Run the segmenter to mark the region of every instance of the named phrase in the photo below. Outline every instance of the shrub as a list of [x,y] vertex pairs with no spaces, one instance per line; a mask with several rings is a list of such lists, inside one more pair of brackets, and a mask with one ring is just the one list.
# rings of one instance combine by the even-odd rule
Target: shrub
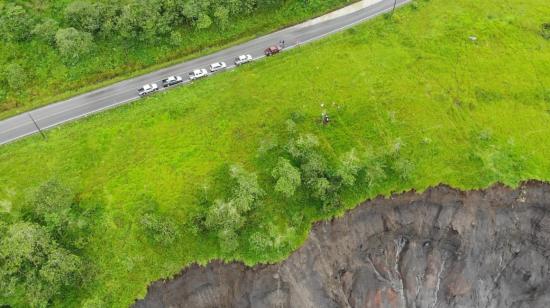
[[343,185],[347,186],[351,186],[355,183],[357,175],[361,168],[360,161],[356,155],[355,150],[351,150],[351,151],[343,155],[340,159],[340,163],[336,171],[336,174],[340,179]]
[[176,225],[170,219],[156,215],[152,213],[147,213],[141,218],[141,223],[149,237],[154,241],[161,244],[166,245],[172,244],[180,235],[179,231]]
[[2,32],[2,38],[13,41],[24,41],[28,39],[30,35],[30,31],[32,26],[32,20],[23,7],[11,3],[6,5],[3,9],[0,8],[0,29]]
[[25,205],[32,220],[43,225],[59,239],[67,235],[67,230],[70,224],[75,221],[71,212],[75,195],[73,191],[56,179],[52,179],[40,185],[26,196],[26,200]]
[[55,36],[56,44],[60,54],[63,58],[68,64],[74,64],[79,61],[82,57],[90,52],[94,45],[93,42],[91,33],[81,32],[73,28],[64,28],[57,31]]
[[296,189],[300,186],[301,182],[301,178],[300,171],[291,164],[289,160],[280,157],[276,166],[272,171],[272,175],[276,180],[275,191],[279,192],[288,198],[292,197],[294,194]]
[[22,294],[26,303],[31,306],[46,306],[52,297],[59,294],[62,288],[71,285],[77,280],[81,265],[80,258],[60,247],[50,236],[45,228],[29,222],[20,222],[9,226],[4,237],[0,239],[0,297]]
[[28,75],[24,68],[19,65],[20,64],[15,63],[11,63],[6,66],[4,72],[4,76],[10,89],[14,91],[21,91],[27,83],[28,79]]
[[55,36],[57,31],[59,27],[58,22],[52,19],[46,19],[41,23],[36,25],[32,31],[32,33],[36,38],[53,46],[55,43]]
[[104,10],[100,3],[92,3],[85,1],[75,1],[70,3],[65,9],[64,13],[65,19],[70,26],[77,29],[87,32],[91,33],[95,33],[99,32],[102,26],[102,13]]
[[232,202],[228,202],[220,200],[216,200],[210,208],[207,213],[205,221],[205,226],[211,230],[222,229],[231,229],[235,230],[240,228],[243,224],[244,220],[241,214],[236,206]]
[[256,205],[260,198],[264,196],[265,192],[261,189],[258,183],[256,174],[247,172],[239,165],[233,165],[230,169],[230,177],[237,183],[234,187],[232,192],[233,196],[232,201],[240,212],[245,212],[249,211],[252,207]]
[[548,40],[549,38],[550,40],[550,23],[545,23],[541,25],[541,34],[543,37],[544,38]]

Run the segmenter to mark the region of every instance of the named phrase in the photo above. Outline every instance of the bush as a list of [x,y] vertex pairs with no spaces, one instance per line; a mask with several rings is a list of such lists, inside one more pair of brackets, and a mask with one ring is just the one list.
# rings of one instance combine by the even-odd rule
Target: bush
[[550,40],[550,23],[545,23],[541,25],[541,34],[543,37],[544,38],[548,40],[549,38]]
[[318,139],[314,135],[308,134],[304,134],[306,135],[301,135],[297,138],[291,140],[288,144],[286,148],[289,154],[295,159],[300,161],[307,160],[310,155],[314,152],[319,145]]
[[356,177],[361,168],[360,161],[356,155],[355,150],[351,150],[351,151],[343,155],[340,159],[340,163],[336,171],[336,174],[340,179],[343,185],[348,186],[353,186],[356,180]]
[[249,211],[252,207],[256,205],[260,198],[264,196],[265,192],[261,189],[258,183],[256,174],[247,172],[239,165],[233,165],[230,169],[230,177],[237,183],[234,187],[232,192],[233,196],[232,201],[239,210],[241,212],[245,212]]
[[92,37],[91,33],[81,32],[73,28],[64,28],[57,31],[55,36],[56,44],[60,54],[63,58],[66,63],[70,64],[74,64],[80,60],[83,56],[89,53],[94,46]]
[[209,229],[213,230],[220,229],[231,229],[236,230],[243,226],[244,220],[241,214],[236,206],[230,201],[228,202],[220,200],[216,200],[210,208],[207,213],[205,221],[205,226]]
[[52,19],[46,19],[41,23],[36,25],[32,31],[33,36],[46,43],[53,46],[55,43],[55,36],[57,31],[59,27],[58,22]]
[[27,40],[30,36],[30,32],[32,25],[32,20],[23,7],[11,3],[6,5],[2,10],[0,5],[0,29],[2,32],[2,37],[1,39],[15,41],[23,41]]
[[238,236],[235,230],[231,229],[223,229],[218,232],[218,236],[220,245],[221,252],[227,255],[233,252],[238,248],[239,244],[238,240]]
[[205,227],[212,231],[217,231],[217,234],[222,252],[229,253],[233,251],[238,247],[237,232],[244,224],[245,220],[245,215],[258,203],[260,198],[265,194],[258,184],[256,175],[245,171],[242,167],[235,165],[230,168],[230,176],[235,183],[232,192],[232,198],[228,201],[216,200],[207,212],[205,220]]
[[280,157],[276,166],[272,171],[272,175],[276,180],[275,191],[279,192],[288,198],[292,197],[294,194],[296,189],[300,186],[301,182],[301,178],[300,171],[291,164],[289,160]]
[[105,10],[100,3],[92,3],[85,1],[75,1],[70,3],[65,9],[64,15],[67,22],[71,27],[87,32],[92,33],[96,33],[100,31],[103,22],[102,18],[102,14]]
[[4,76],[10,89],[14,91],[21,91],[27,83],[28,79],[28,75],[24,68],[19,65],[20,64],[15,63],[11,63],[5,67]]
[[44,226],[58,238],[63,238],[66,234],[70,224],[74,223],[75,220],[71,212],[75,196],[74,192],[56,179],[52,179],[42,184],[32,191],[27,195],[25,205],[32,221],[36,222]]
[[60,294],[62,288],[71,285],[76,282],[81,266],[81,261],[77,256],[60,247],[50,236],[45,228],[35,224],[26,222],[20,222],[9,226],[5,236],[0,239],[0,297],[20,294],[24,296],[24,301],[31,306],[46,306],[52,297]]
[[152,213],[147,213],[141,218],[141,223],[149,237],[154,241],[161,244],[166,245],[172,244],[179,236],[180,234],[178,229],[174,222],[167,218],[156,215]]

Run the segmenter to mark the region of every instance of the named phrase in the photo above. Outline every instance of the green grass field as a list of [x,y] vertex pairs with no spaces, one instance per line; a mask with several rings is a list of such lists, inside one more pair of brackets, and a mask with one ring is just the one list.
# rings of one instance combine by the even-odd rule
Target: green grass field
[[[243,260],[249,264],[282,260],[302,243],[312,222],[344,212],[344,208],[328,213],[300,197],[287,201],[274,194],[270,172],[279,154],[275,147],[286,143],[285,120],[294,117],[298,131],[317,135],[326,156],[332,159],[352,149],[380,152],[399,144],[403,154],[414,166],[410,179],[405,181],[391,176],[373,189],[360,184],[344,192],[345,208],[352,208],[361,201],[382,194],[412,189],[420,190],[442,183],[463,189],[483,188],[497,181],[512,185],[527,179],[550,180],[550,42],[540,35],[540,24],[549,21],[550,9],[545,0],[512,1],[433,0],[416,2],[397,11],[393,18],[381,17],[318,42],[170,91],[47,132],[47,140],[34,136],[0,148],[0,203],[4,211],[17,215],[25,191],[53,177],[60,178],[77,191],[82,206],[100,206],[102,215],[94,228],[92,241],[82,253],[92,264],[91,274],[79,290],[72,290],[56,302],[59,306],[80,306],[84,301],[99,300],[107,306],[126,306],[144,295],[149,282],[178,273],[186,264],[219,258]],[[267,195],[261,206],[253,211],[239,237],[242,246],[231,256],[221,255],[215,235],[192,232],[191,214],[201,210],[201,198],[212,200],[227,195],[224,182],[229,164],[240,163],[248,170],[256,172]],[[140,205],[145,198],[154,199],[159,205],[158,211],[177,221],[182,235],[176,243],[164,248],[147,240],[139,226]],[[289,243],[284,249],[256,255],[246,243],[251,232],[267,229]],[[324,108],[333,117],[330,126],[319,125],[319,117]]]

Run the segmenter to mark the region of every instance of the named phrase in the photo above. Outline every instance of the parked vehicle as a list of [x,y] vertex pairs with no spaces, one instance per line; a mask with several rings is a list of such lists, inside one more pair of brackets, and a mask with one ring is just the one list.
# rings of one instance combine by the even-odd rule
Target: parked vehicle
[[226,68],[227,66],[225,62],[218,62],[211,64],[209,67],[210,72],[215,72]]
[[282,49],[282,47],[278,45],[273,45],[264,50],[264,54],[267,56],[270,56],[279,53]]
[[163,87],[167,87],[175,85],[183,82],[183,78],[180,76],[171,76],[167,78],[162,80]]
[[239,66],[240,65],[247,63],[253,60],[252,56],[249,54],[245,55],[242,55],[236,58],[235,59],[235,65]]
[[138,89],[138,92],[139,96],[143,96],[154,92],[158,91],[158,85],[155,83],[150,83],[152,84],[147,84],[143,86],[144,87]]
[[208,73],[206,69],[197,69],[189,73],[189,79],[192,80],[198,79],[201,78],[208,76]]

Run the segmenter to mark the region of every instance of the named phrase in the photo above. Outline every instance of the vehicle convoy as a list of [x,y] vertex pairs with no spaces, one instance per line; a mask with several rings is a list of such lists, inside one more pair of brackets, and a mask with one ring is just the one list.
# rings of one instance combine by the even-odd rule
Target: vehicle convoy
[[227,66],[225,62],[215,62],[217,63],[212,63],[209,67],[210,72],[212,72],[212,73],[226,68]]
[[264,50],[264,54],[267,56],[270,56],[279,53],[282,49],[282,47],[278,45],[273,45]]
[[143,96],[154,92],[158,91],[158,85],[155,83],[150,83],[152,84],[147,84],[142,87],[143,88],[138,89],[138,92],[139,96]]
[[201,78],[208,76],[208,73],[206,69],[197,69],[189,73],[189,79],[192,80],[198,79]]
[[245,55],[240,55],[239,57],[235,58],[235,65],[239,66],[240,65],[250,62],[253,60],[252,56],[249,54]]
[[183,82],[183,78],[180,76],[171,76],[167,78],[162,80],[163,87],[167,87],[175,85]]

